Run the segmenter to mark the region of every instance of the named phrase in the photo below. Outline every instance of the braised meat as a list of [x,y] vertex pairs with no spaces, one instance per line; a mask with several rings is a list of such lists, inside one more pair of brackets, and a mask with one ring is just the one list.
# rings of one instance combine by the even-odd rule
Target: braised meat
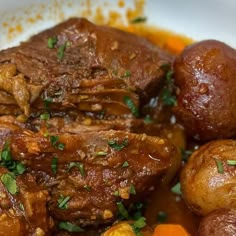
[[[118,131],[85,132],[78,135],[64,134],[51,135],[47,137],[39,133],[34,133],[26,129],[13,133],[9,140],[12,155],[14,160],[23,162],[37,178],[38,183],[48,188],[51,194],[51,199],[49,202],[49,210],[54,218],[61,221],[67,221],[82,225],[99,224],[114,220],[118,213],[117,202],[121,201],[126,205],[141,199],[152,191],[161,180],[163,176],[172,175],[172,169],[178,167],[176,160],[178,152],[174,146],[167,140],[161,138],[148,136],[144,134],[134,134]],[[66,209],[62,208],[58,202],[61,196],[69,198]],[[55,164],[54,168],[51,166]]]
[[99,26],[95,25],[83,18],[73,18],[39,34],[17,47],[5,50],[0,53],[0,85],[2,97],[0,100],[2,107],[0,114],[18,114],[23,112],[27,116],[36,110],[44,108],[43,101],[50,99],[53,103],[51,109],[60,110],[72,109],[85,111],[100,112],[104,111],[108,114],[116,115],[120,115],[133,113],[124,98],[128,97],[137,108],[140,102],[139,95],[143,98],[152,96],[160,84],[165,72],[160,65],[171,63],[173,58],[148,41],[142,38],[120,30],[105,26]]
[[28,235],[35,235],[39,236],[48,235],[53,226],[53,222],[51,217],[49,216],[48,211],[46,205],[49,199],[49,195],[48,191],[43,189],[37,185],[34,178],[29,174],[24,174],[17,177],[13,176],[8,170],[1,167],[0,172],[0,235],[6,235],[13,236],[17,235],[21,236]]

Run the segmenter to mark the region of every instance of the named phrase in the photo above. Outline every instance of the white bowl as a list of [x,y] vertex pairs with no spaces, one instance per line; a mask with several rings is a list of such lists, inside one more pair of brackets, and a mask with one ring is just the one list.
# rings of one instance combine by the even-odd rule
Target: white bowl
[[[236,48],[236,29],[235,25],[236,19],[236,0],[180,0],[176,1],[170,0],[147,0],[144,9],[144,14],[148,19],[148,24],[155,25],[190,37],[196,40],[209,39],[207,38],[217,39],[225,42]],[[131,0],[125,1],[125,8],[118,7],[118,0],[103,1],[101,0],[92,1],[86,0],[48,0],[23,0],[19,1],[11,0],[0,0],[0,49],[16,45],[21,41],[26,40],[32,35],[46,28],[48,28],[65,19],[71,16],[81,16],[86,10],[88,18],[92,18],[93,14],[99,6],[106,15],[111,10],[119,11],[122,15],[122,20],[125,20],[125,11],[129,8],[133,8],[135,2],[142,2],[142,0],[137,1]],[[90,8],[91,12],[87,9]]]

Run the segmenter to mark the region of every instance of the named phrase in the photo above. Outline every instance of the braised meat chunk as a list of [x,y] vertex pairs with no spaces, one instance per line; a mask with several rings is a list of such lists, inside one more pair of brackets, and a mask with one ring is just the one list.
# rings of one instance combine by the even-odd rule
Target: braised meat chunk
[[50,235],[49,233],[53,226],[53,221],[48,212],[46,205],[49,199],[49,195],[48,191],[43,189],[37,185],[34,178],[29,174],[24,174],[15,178],[14,174],[1,167],[0,172],[0,235],[8,235],[13,236],[17,235],[21,236],[26,235],[36,235],[40,236],[46,235]]
[[[178,153],[175,147],[167,140],[161,138],[148,136],[144,134],[133,134],[121,131],[113,131],[87,132],[78,135],[66,134],[59,134],[46,137],[39,133],[37,134],[30,131],[23,130],[22,132],[15,132],[9,139],[12,155],[16,161],[24,161],[25,164],[35,176],[38,176],[38,181],[45,186],[50,186],[51,198],[49,202],[49,210],[56,220],[68,221],[82,225],[86,225],[106,223],[115,219],[118,213],[117,202],[122,201],[126,205],[141,200],[150,193],[154,189],[164,176],[172,175],[173,168],[178,169],[180,163],[175,161],[178,159]],[[58,199],[65,197],[69,200],[65,209],[58,204]]]
[[52,109],[71,109],[96,112],[106,111],[106,113],[115,115],[130,114],[130,110],[124,98],[129,98],[135,106],[139,106],[139,95],[143,98],[152,96],[160,84],[165,73],[160,65],[171,63],[173,58],[145,39],[120,30],[105,26],[99,26],[95,25],[83,18],[73,18],[60,24],[33,37],[28,41],[17,47],[5,50],[0,53],[0,88],[4,98],[8,96],[11,105],[8,110],[8,102],[3,99],[0,100],[0,104],[5,108],[0,111],[1,114],[17,114],[21,112],[27,115],[38,109],[43,109],[43,104],[42,99],[52,99],[54,106]]

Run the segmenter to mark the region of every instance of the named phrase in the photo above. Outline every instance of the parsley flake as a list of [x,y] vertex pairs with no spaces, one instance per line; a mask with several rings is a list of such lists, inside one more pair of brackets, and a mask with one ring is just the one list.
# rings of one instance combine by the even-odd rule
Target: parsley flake
[[129,166],[129,164],[126,160],[122,165],[123,168],[125,168]]
[[138,109],[130,97],[126,96],[124,98],[124,102],[130,110],[134,117],[138,118],[139,116],[139,111]]
[[224,172],[223,164],[221,160],[215,159],[216,167],[217,165],[217,170],[219,174],[223,174]]
[[137,17],[131,20],[130,21],[131,24],[143,23],[147,21],[147,17],[144,17],[140,16],[138,17]]
[[128,146],[128,139],[126,138],[120,143],[119,143],[115,140],[110,140],[108,141],[108,145],[112,148],[117,151],[119,151]]
[[47,45],[49,49],[53,49],[57,43],[58,40],[56,36],[48,38]]
[[70,171],[72,167],[73,169],[74,167],[79,169],[79,171],[82,177],[86,176],[85,175],[85,173],[84,164],[77,162],[70,162],[68,167],[68,171]]
[[177,194],[177,195],[181,195],[182,194],[181,189],[181,185],[179,181],[178,183],[171,188],[171,192]]
[[1,177],[1,181],[6,188],[8,192],[12,194],[16,194],[18,191],[17,185],[16,183],[15,176],[13,174],[9,173],[4,173],[6,174],[2,174]]
[[56,175],[57,171],[58,157],[53,157],[51,164],[51,168],[53,173]]
[[58,208],[63,209],[67,209],[68,208],[68,204],[67,203],[69,202],[70,198],[70,196],[63,197],[65,196],[61,195],[60,194],[60,198],[58,200]]

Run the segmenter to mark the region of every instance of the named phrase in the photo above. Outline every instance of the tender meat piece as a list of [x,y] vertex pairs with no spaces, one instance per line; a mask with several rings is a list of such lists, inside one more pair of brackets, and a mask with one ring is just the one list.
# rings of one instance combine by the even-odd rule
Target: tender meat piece
[[[117,211],[116,201],[122,201],[126,206],[133,202],[141,200],[153,190],[164,176],[173,175],[173,165],[177,164],[176,160],[178,153],[175,147],[167,140],[161,138],[148,136],[144,134],[134,134],[118,131],[83,132],[78,135],[66,134],[60,134],[56,136],[44,137],[41,133],[36,134],[32,132],[24,130],[23,132],[17,132],[13,134],[10,140],[12,155],[16,160],[22,160],[34,173],[43,172],[54,178],[54,186],[51,187],[51,199],[49,204],[49,208],[51,213],[55,219],[85,225],[99,224],[113,221],[117,215]],[[66,207],[59,207],[58,199],[68,197],[70,197]],[[59,137],[58,141],[52,145],[52,137]],[[52,168],[52,163],[55,158],[58,160],[57,165]],[[63,150],[58,149],[60,143],[65,145]],[[47,183],[47,179],[45,178],[45,185],[51,185],[51,182]],[[133,187],[136,193],[130,191]]]
[[181,182],[183,197],[190,208],[196,213],[201,215],[205,215],[216,209],[225,208],[236,209],[236,167],[235,163],[236,159],[236,140],[221,140],[219,141],[213,141],[204,145],[198,150],[193,153],[183,170],[181,176]]
[[[35,180],[32,176],[28,174],[24,174],[20,176],[16,177],[16,185],[17,191],[9,191],[7,186],[12,186],[12,178],[10,177],[9,172],[5,169],[1,167],[0,170],[0,175],[1,179],[0,184],[0,235],[18,236],[33,235],[37,236],[50,235],[50,230],[53,226],[53,222],[48,213],[46,206],[46,204],[49,199],[49,195],[47,191],[37,186]],[[6,174],[11,181],[5,182],[2,179],[4,175],[6,179]]]
[[220,209],[215,211],[214,211],[209,214],[203,218],[200,224],[198,231],[197,236],[232,236],[236,235],[236,210],[234,209]]
[[[27,114],[26,103],[29,107],[29,99],[26,91],[31,94],[30,98],[31,108],[38,109],[43,106],[41,95],[44,99],[50,97],[55,105],[54,109],[64,109],[71,108],[88,111],[97,112],[106,111],[106,113],[115,115],[130,114],[130,111],[124,101],[124,97],[129,96],[135,105],[139,106],[139,99],[136,93],[144,97],[150,97],[160,85],[162,79],[166,73],[160,66],[164,64],[171,64],[172,58],[152,43],[138,36],[116,29],[106,26],[97,26],[82,18],[73,18],[35,36],[26,42],[17,47],[5,50],[0,53],[0,62],[4,67],[8,66],[18,71],[19,75],[12,74],[12,81],[16,77],[21,77],[27,84],[18,90],[18,94],[13,94],[17,104]],[[52,48],[48,48],[48,38],[57,38]],[[12,91],[0,85],[1,89],[12,94]],[[19,96],[19,93],[24,94],[24,96]],[[58,57],[60,51],[62,56]],[[33,102],[37,96],[37,100]],[[22,100],[22,104],[18,101]]]
[[175,78],[175,83],[177,87],[177,105],[174,109],[177,117],[182,123],[186,127],[186,131],[192,136],[203,141],[208,140],[232,137],[236,134],[236,82],[235,78],[236,70],[236,51],[224,43],[213,40],[208,40],[196,43],[186,48],[180,56],[176,59],[174,64]]

